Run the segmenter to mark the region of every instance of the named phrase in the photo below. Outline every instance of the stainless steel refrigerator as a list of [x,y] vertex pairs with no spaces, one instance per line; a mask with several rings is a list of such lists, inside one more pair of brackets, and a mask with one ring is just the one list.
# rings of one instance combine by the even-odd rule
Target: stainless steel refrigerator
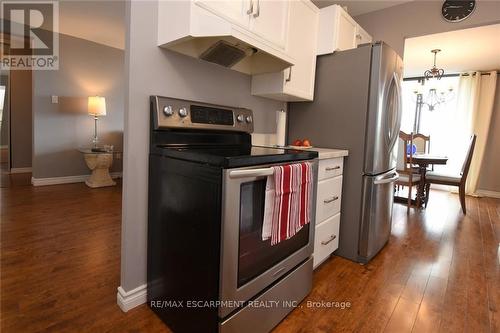
[[292,143],[295,138],[309,138],[314,146],[329,148],[341,148],[349,150],[349,155],[344,162],[344,166],[339,247],[335,254],[358,262],[365,263],[372,259],[384,246],[390,238],[392,214],[394,183],[398,176],[395,170],[397,149],[396,148],[401,119],[401,98],[402,60],[388,45],[382,42],[366,44],[355,49],[338,52],[318,57],[317,64],[314,102],[289,103],[288,142]]

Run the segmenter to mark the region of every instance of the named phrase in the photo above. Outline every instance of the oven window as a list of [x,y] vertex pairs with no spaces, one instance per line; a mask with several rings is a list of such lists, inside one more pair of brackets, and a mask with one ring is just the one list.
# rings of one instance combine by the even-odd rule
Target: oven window
[[303,227],[294,237],[273,246],[271,246],[271,240],[262,241],[262,228],[263,222],[266,179],[241,184],[240,197],[239,246],[238,277],[238,287],[240,287],[298,250],[308,244],[309,234],[309,224]]

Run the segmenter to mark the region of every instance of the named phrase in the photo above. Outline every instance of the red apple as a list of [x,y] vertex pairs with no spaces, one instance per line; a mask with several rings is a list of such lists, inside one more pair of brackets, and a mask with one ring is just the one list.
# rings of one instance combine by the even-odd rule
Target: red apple
[[298,139],[293,142],[293,146],[302,146],[303,144],[301,140],[299,139]]

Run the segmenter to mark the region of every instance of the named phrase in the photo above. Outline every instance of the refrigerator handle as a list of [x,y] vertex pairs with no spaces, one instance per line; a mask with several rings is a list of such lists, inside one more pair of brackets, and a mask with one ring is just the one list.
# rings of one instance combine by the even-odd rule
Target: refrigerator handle
[[398,133],[400,128],[402,114],[401,105],[402,107],[401,98],[401,92],[400,81],[398,76],[396,72],[395,73],[394,71],[392,80],[393,80],[395,85],[396,91],[396,110],[392,110],[396,112],[396,121],[393,128],[391,132],[391,135],[389,147],[389,151],[391,151],[397,141],[398,137]]
[[399,179],[399,174],[396,172],[394,172],[393,176],[389,178],[384,178],[379,180],[375,180],[374,179],[373,184],[377,185],[391,183]]

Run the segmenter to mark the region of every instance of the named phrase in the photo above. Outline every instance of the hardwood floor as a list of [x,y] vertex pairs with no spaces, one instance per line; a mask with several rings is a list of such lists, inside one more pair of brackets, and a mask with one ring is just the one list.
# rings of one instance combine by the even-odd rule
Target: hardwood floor
[[[334,256],[315,272],[313,290],[304,302],[287,317],[273,332],[500,332],[500,270],[499,253],[500,231],[500,200],[467,198],[468,215],[463,217],[457,195],[434,191],[428,208],[422,212],[414,211],[407,217],[405,206],[395,204],[392,236],[390,242],[372,262],[364,266]],[[1,327],[1,332],[170,332],[162,322],[144,305],[125,313],[116,306],[116,289],[119,284],[120,264],[121,191],[119,186],[99,189],[89,189],[83,183],[42,187],[16,186],[0,189],[1,209]],[[310,307],[308,301],[327,301],[350,302],[349,307],[340,308]]]

